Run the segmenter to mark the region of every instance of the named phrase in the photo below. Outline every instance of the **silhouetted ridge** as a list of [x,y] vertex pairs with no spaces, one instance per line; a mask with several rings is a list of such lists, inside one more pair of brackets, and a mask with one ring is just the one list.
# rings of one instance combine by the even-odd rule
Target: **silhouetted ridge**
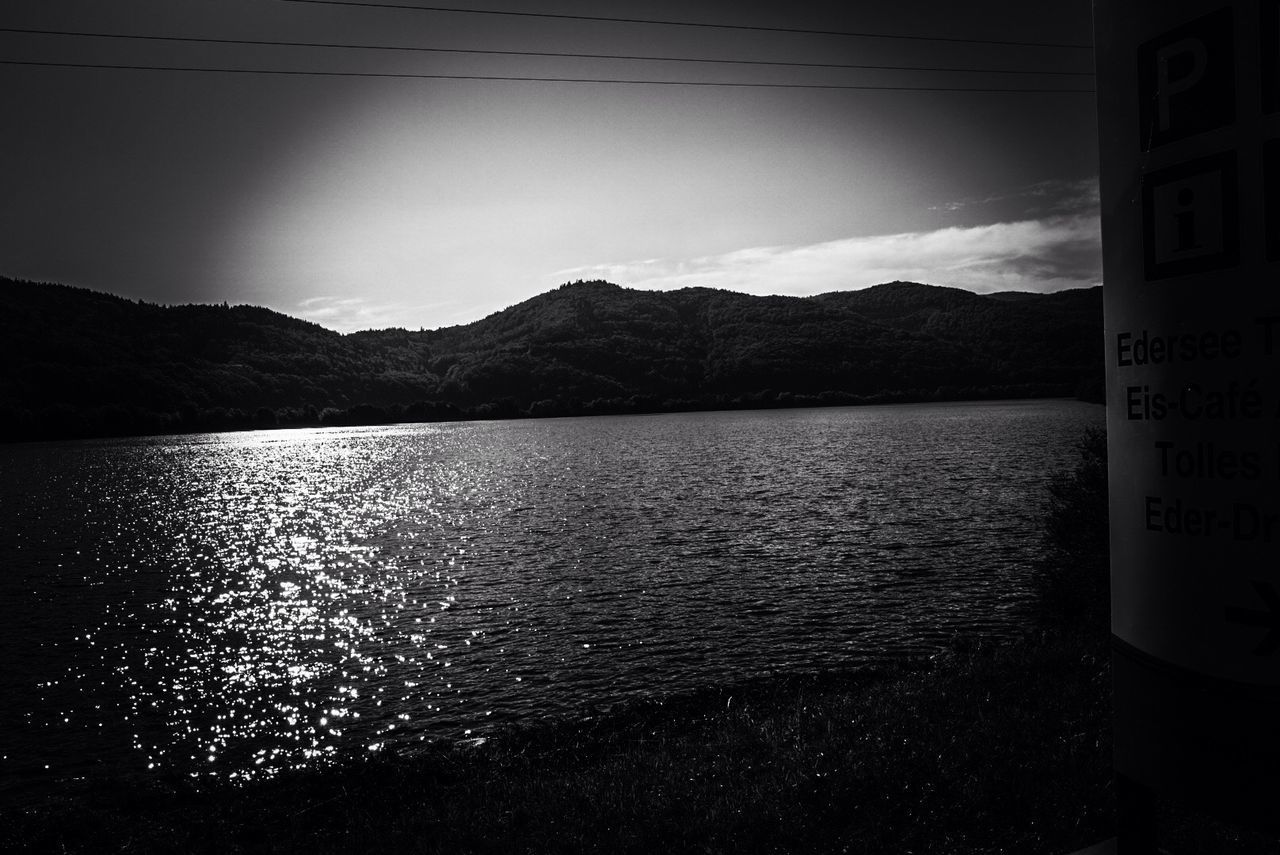
[[264,308],[249,306],[156,306],[76,288],[0,279],[0,419],[9,438],[95,435],[295,424],[582,414],[1070,394],[1101,381],[1101,288],[1013,299],[914,283],[895,283],[810,297],[757,297],[705,287],[662,292],[627,289],[604,281],[571,282],[469,324],[428,331],[388,329],[343,335]]

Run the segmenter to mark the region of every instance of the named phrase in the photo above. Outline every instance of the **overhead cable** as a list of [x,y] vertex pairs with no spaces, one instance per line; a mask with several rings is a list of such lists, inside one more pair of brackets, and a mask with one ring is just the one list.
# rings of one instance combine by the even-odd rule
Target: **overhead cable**
[[1068,71],[1021,69],[977,68],[808,62],[613,54],[408,46],[376,45],[321,42],[310,42],[130,34],[0,27],[0,32],[9,33],[129,40],[256,46],[320,48],[332,49],[485,55],[642,61],[836,69],[922,71],[929,72],[1093,77],[1093,71]]
[[904,86],[804,83],[787,83],[595,78],[444,74],[267,69],[65,62],[0,59],[0,64],[17,66],[203,73],[406,79],[527,82],[548,83],[605,84],[668,86],[830,90],[997,93],[1006,94],[1094,94],[1094,89]]
[[703,28],[849,37],[1008,46],[1093,50],[1093,44],[969,38],[958,37],[799,28],[757,25],[681,21],[657,19],[598,16],[505,10],[473,9],[437,6],[425,6],[384,2],[357,2],[353,0],[281,0],[285,2],[367,8],[408,10],[430,12],[535,18]]

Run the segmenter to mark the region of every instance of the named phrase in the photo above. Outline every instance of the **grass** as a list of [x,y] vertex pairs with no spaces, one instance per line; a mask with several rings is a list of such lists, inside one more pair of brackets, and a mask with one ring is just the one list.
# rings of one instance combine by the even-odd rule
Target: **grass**
[[478,748],[443,748],[414,758],[372,758],[334,769],[288,775],[242,787],[172,784],[91,785],[5,819],[0,844],[5,851],[549,852],[1068,852],[1108,835],[1113,813],[1109,768],[1108,667],[1103,648],[1062,634],[998,648],[978,646],[876,675],[852,674],[776,678],[657,703],[643,703],[600,719],[522,730]]
[[[169,782],[87,783],[48,802],[0,815],[0,852],[79,852],[768,853],[1070,853],[1114,834],[1115,803],[1110,770],[1109,655],[1096,633],[1059,632],[1002,646],[974,646],[881,673],[785,676],[632,707],[598,718],[518,730],[482,746],[437,748],[416,757],[376,757],[237,787]],[[1234,830],[1164,804],[1160,824],[1170,853],[1253,855],[1280,852],[1280,839]]]

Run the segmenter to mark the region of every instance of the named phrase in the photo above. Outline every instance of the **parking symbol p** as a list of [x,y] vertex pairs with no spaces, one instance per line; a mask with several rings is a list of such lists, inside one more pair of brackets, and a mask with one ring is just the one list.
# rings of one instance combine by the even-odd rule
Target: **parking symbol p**
[[1196,134],[1233,123],[1235,119],[1235,58],[1232,10],[1228,7],[1183,25],[1141,45],[1138,50],[1141,146],[1144,151]]
[[1280,112],[1280,2],[1276,0],[1261,0],[1259,27],[1260,40],[1262,109],[1264,113]]

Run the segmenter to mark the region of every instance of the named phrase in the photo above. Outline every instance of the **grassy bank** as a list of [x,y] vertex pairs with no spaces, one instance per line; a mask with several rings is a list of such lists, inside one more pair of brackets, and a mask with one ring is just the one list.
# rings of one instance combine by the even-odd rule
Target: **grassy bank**
[[92,788],[6,819],[0,849],[41,851],[570,852],[1066,852],[1105,837],[1112,825],[1107,702],[1109,675],[1103,648],[1074,636],[1060,635],[1003,647],[960,651],[883,674],[774,679],[631,708],[606,718],[521,731],[477,748],[445,749],[415,758],[380,758],[237,788],[194,789],[182,784]]
[[[1068,853],[1114,834],[1115,808],[1110,769],[1109,657],[1097,634],[1059,633],[1004,646],[960,650],[885,673],[783,677],[632,707],[605,717],[517,731],[478,747],[443,748],[415,757],[380,757],[244,786],[194,787],[185,783],[87,784],[48,803],[0,816],[0,852],[430,852],[453,853],[719,852],[978,853]],[[1163,843],[1173,855],[1257,855],[1280,852],[1280,840],[1228,828],[1165,804],[1160,819]]]

